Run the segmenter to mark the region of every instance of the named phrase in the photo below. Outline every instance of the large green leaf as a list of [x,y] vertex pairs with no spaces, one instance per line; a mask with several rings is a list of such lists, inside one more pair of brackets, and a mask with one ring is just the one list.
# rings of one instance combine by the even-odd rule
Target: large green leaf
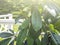
[[13,34],[6,32],[2,32],[1,34],[0,32],[0,37],[5,38],[9,38],[7,37],[13,36]]
[[42,23],[41,16],[39,11],[35,6],[32,10],[32,15],[31,19],[32,25],[34,29],[36,32],[41,29],[42,25]]
[[0,45],[7,45],[9,43],[10,39],[10,38],[6,39],[5,39],[1,41],[0,40]]
[[16,45],[23,45],[23,41],[24,41],[27,35],[27,29],[23,30],[22,29],[19,33],[18,38],[17,36],[17,41]]

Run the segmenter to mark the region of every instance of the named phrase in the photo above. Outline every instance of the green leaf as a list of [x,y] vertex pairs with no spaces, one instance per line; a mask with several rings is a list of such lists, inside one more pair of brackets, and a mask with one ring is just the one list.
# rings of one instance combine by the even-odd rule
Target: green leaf
[[6,39],[5,39],[1,41],[0,40],[0,45],[7,45],[9,43],[10,39],[10,38]]
[[47,32],[42,39],[41,41],[41,45],[48,45],[48,37]]
[[56,34],[52,33],[51,32],[51,37],[53,41],[54,41],[56,45],[60,45],[60,36]]
[[34,41],[34,39],[28,36],[27,41],[28,45],[33,45]]
[[22,29],[19,33],[18,38],[17,36],[17,41],[16,45],[23,45],[23,41],[24,41],[27,35],[27,29],[23,30]]
[[38,9],[34,7],[34,9],[32,9],[32,15],[31,19],[32,25],[34,29],[36,32],[41,29],[42,26],[42,22],[40,13]]
[[37,32],[34,30],[32,26],[30,26],[29,32],[29,36],[34,39],[38,38],[41,32],[41,30],[40,30]]
[[32,26],[30,26],[29,32],[29,36],[34,39],[38,38],[37,37],[36,33]]
[[55,29],[54,25],[53,24],[49,24],[49,27],[51,31],[57,34],[59,34],[59,31]]
[[49,28],[52,30],[54,30],[54,25],[53,24],[49,24]]
[[7,37],[13,36],[13,34],[6,32],[2,32],[1,34],[0,32],[0,37],[5,38],[9,38]]
[[41,41],[38,39],[36,39],[36,41],[37,45],[41,45]]
[[29,20],[27,19],[21,24],[23,25],[19,26],[19,29],[23,30],[23,29],[27,28],[29,24]]
[[54,23],[55,28],[60,32],[60,18],[55,22],[57,23]]
[[52,38],[50,38],[50,45],[56,45],[54,41],[53,42]]

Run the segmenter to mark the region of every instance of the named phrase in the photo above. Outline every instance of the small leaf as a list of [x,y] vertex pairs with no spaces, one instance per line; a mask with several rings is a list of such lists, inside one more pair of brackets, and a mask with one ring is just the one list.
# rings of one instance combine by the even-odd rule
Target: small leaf
[[38,9],[34,7],[34,9],[32,9],[32,15],[31,19],[32,25],[34,29],[36,32],[41,29],[42,26],[42,22],[40,13]]
[[7,37],[13,36],[13,34],[6,32],[2,32],[1,34],[0,32],[0,37],[5,38],[9,38]]

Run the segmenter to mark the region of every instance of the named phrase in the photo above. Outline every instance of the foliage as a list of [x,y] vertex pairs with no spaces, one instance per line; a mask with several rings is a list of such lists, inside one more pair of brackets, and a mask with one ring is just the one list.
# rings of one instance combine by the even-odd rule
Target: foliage
[[[21,12],[17,14],[21,14],[16,18],[16,24],[18,19],[19,20],[20,19],[20,15],[23,15],[25,20],[22,24],[23,25],[20,25],[17,32],[12,31],[14,30],[9,30],[10,32],[11,33],[7,32],[9,33],[4,32],[0,33],[0,37],[4,38],[4,40],[0,41],[1,42],[0,45],[8,45],[6,44],[10,45],[14,45],[14,44],[16,40],[16,45],[60,45],[60,17],[58,16],[60,16],[59,12],[60,12],[59,6],[56,6],[53,0],[53,4],[50,0],[49,1],[48,3],[46,0],[44,2],[40,1],[42,2],[37,1],[33,2],[35,1],[31,1],[29,0],[29,3],[26,3],[27,1],[22,0],[24,1],[20,0],[22,1],[20,2],[17,0],[17,1],[19,3],[15,4],[17,2],[15,0],[13,0],[11,3],[14,1],[15,1],[14,4],[16,5],[14,5],[14,9],[16,9],[20,11]],[[28,7],[27,11],[26,9],[25,11],[26,7]],[[20,3],[20,6],[21,7],[15,7],[18,6],[19,6]],[[12,11],[12,12],[16,14],[16,13]],[[22,5],[24,6],[21,6]]]

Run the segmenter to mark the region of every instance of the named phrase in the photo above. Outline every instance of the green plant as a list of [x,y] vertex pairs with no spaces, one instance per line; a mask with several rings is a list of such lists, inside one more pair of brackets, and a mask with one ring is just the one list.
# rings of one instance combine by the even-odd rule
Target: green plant
[[[31,12],[31,15],[28,17],[25,18],[25,21],[22,24],[21,26],[19,26],[18,31],[16,33],[13,30],[9,30],[10,32],[7,33],[7,32],[0,33],[0,37],[1,37],[5,39],[0,42],[0,45],[7,45],[8,44],[8,45],[14,45],[14,43],[16,41],[16,45],[60,45],[60,35],[59,34],[60,34],[60,28],[59,27],[60,27],[60,24],[59,23],[60,23],[60,18],[57,17],[59,16],[59,13],[56,13],[56,12],[52,13],[50,12],[53,9],[49,10],[47,8],[51,9],[49,7],[45,6],[45,9],[44,8],[43,6],[41,6],[41,4],[37,4],[35,3],[33,5],[30,5],[30,7],[29,8],[31,9],[29,10]],[[16,18],[16,21],[18,20],[18,18]],[[51,6],[51,5],[50,5]],[[58,9],[58,8],[57,8]],[[46,10],[45,9],[46,9]],[[55,9],[54,9],[55,10]],[[57,10],[56,10],[57,11]],[[56,15],[55,15],[56,14]]]

